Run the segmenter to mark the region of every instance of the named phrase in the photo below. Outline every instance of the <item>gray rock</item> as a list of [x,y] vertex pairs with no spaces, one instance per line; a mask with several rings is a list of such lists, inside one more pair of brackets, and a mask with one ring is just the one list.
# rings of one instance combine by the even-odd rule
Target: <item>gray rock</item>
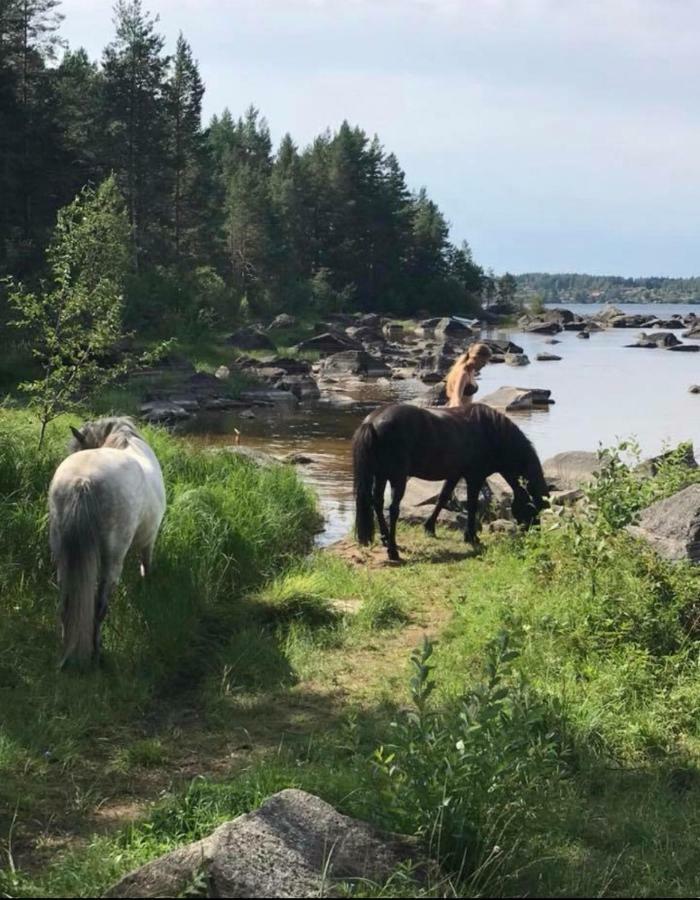
[[690,338],[700,338],[700,318],[693,321],[689,330],[683,333],[683,337]]
[[322,369],[323,375],[341,375],[345,374],[362,375],[372,377],[389,377],[392,371],[384,361],[371,355],[363,350],[349,350],[330,355],[323,362]]
[[269,330],[286,329],[292,328],[296,326],[297,322],[296,317],[285,313],[279,315],[272,321],[268,327]]
[[693,385],[689,388],[689,392],[693,394],[700,394],[700,385]]
[[536,361],[560,361],[563,357],[550,353],[545,352],[536,354]]
[[153,424],[168,423],[190,419],[191,413],[180,405],[169,401],[153,401],[142,405],[140,409],[141,417],[146,421]]
[[449,338],[459,340],[469,338],[474,335],[474,329],[464,322],[454,318],[441,318],[433,329],[437,338]]
[[326,355],[341,352],[347,350],[361,350],[362,346],[360,342],[354,340],[347,336],[329,332],[325,332],[314,337],[300,342],[297,346],[297,350],[301,352],[313,351]]
[[524,330],[527,333],[550,335],[554,335],[562,330],[562,325],[556,321],[535,321],[525,327]]
[[275,350],[275,345],[272,341],[261,329],[253,327],[240,329],[229,336],[226,340],[227,344],[246,350]]
[[577,338],[582,339],[590,339],[590,332],[583,330],[582,330],[577,333]]
[[543,470],[547,481],[554,489],[562,491],[578,489],[592,482],[603,467],[597,453],[585,451],[565,451],[546,460],[543,464]]
[[688,561],[700,564],[700,484],[692,484],[668,498],[656,502],[642,512],[636,525],[628,527],[628,531],[635,536],[646,541],[662,556],[673,561]]
[[385,337],[390,340],[394,340],[403,336],[404,332],[404,326],[399,322],[388,321],[382,327],[382,331]]
[[352,326],[346,329],[346,334],[352,339],[360,342],[364,344],[379,344],[383,345],[387,342],[382,332],[379,328],[362,325]]
[[275,390],[289,391],[297,397],[300,401],[315,400],[321,397],[320,389],[314,378],[309,375],[286,375],[275,383]]
[[488,339],[479,339],[479,342],[487,344],[493,353],[501,355],[512,354],[520,354],[524,352],[522,347],[509,340],[499,340],[486,338]]
[[646,348],[651,347],[656,347],[669,348],[682,344],[672,332],[659,332],[651,334],[642,332],[639,337],[637,344],[632,346],[637,346]]
[[511,411],[549,405],[551,402],[551,391],[545,389],[525,388],[520,388],[508,386],[503,386],[496,391],[483,397],[478,401],[504,411]]
[[506,364],[513,366],[522,366],[527,365],[531,362],[525,353],[508,353],[504,355]]

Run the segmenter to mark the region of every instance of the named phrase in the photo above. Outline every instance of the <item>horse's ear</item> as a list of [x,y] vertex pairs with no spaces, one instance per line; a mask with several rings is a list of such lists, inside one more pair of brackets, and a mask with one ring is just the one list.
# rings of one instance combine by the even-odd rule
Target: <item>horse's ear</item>
[[70,429],[73,435],[76,440],[81,446],[85,446],[85,438],[83,434],[71,424]]

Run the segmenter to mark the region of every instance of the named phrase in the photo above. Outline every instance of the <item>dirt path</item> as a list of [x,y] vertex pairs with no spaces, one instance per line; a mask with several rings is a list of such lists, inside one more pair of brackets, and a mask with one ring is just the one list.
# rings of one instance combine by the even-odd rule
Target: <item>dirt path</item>
[[[96,752],[68,775],[49,770],[43,792],[29,821],[24,820],[13,845],[15,863],[35,872],[60,850],[80,848],[95,833],[109,833],[139,818],[166,792],[181,790],[198,775],[211,779],[227,779],[285,742],[331,731],[344,721],[349,709],[369,710],[383,699],[395,703],[405,702],[409,656],[426,634],[437,638],[452,616],[445,586],[449,583],[454,562],[470,555],[455,539],[426,544],[421,538],[407,548],[405,570],[409,591],[413,569],[427,562],[431,564],[431,589],[409,599],[407,621],[389,629],[369,632],[366,638],[323,652],[322,670],[292,686],[241,699],[227,725],[216,727],[206,720],[196,695],[181,696],[142,721],[98,738]],[[107,770],[105,748],[132,746],[140,741],[155,741],[163,753],[154,764],[133,765],[122,773]],[[387,563],[384,550],[359,551],[350,541],[342,541],[326,550],[350,565],[388,573],[403,581],[404,569]]]

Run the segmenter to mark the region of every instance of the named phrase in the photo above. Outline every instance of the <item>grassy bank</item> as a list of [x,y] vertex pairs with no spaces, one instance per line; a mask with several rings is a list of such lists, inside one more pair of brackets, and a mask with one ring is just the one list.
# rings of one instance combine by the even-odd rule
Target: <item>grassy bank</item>
[[[700,735],[697,627],[698,576],[691,569],[662,562],[621,530],[639,506],[695,476],[670,463],[655,480],[641,482],[614,458],[583,511],[550,516],[541,529],[524,536],[492,538],[477,556],[448,531],[432,541],[408,526],[399,532],[407,563],[386,567],[382,550],[361,553],[350,544],[301,560],[294,545],[311,531],[312,506],[293,474],[284,469],[257,470],[227,456],[190,454],[159,432],[152,432],[171,489],[171,507],[151,585],[129,575],[112,611],[106,636],[111,668],[86,679],[55,676],[54,592],[45,551],[44,490],[64,437],[58,423],[44,458],[16,451],[27,444],[24,419],[1,420],[0,490],[11,527],[2,536],[0,827],[6,857],[0,888],[8,896],[96,895],[131,867],[210,831],[216,824],[255,807],[274,791],[292,785],[315,792],[345,811],[394,830],[420,835],[430,852],[441,859],[443,875],[417,887],[405,871],[380,888],[385,896],[443,895],[697,895],[700,867],[695,850],[700,816]],[[376,889],[354,886],[353,894],[375,896]]]

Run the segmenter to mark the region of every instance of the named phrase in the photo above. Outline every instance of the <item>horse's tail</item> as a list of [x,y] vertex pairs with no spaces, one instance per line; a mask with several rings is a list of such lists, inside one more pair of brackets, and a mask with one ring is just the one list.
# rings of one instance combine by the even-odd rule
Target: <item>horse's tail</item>
[[373,425],[368,422],[363,422],[356,431],[353,440],[353,463],[354,487],[356,510],[355,531],[358,543],[364,545],[371,543],[374,537],[375,527],[372,497],[375,476],[376,462],[376,449],[377,433]]
[[62,610],[63,638],[63,655],[62,666],[72,658],[82,666],[90,661],[94,651],[95,606],[101,557],[98,529],[98,513],[95,496],[88,482],[80,482],[66,497],[59,510],[52,509],[51,534],[52,551],[57,568]]

